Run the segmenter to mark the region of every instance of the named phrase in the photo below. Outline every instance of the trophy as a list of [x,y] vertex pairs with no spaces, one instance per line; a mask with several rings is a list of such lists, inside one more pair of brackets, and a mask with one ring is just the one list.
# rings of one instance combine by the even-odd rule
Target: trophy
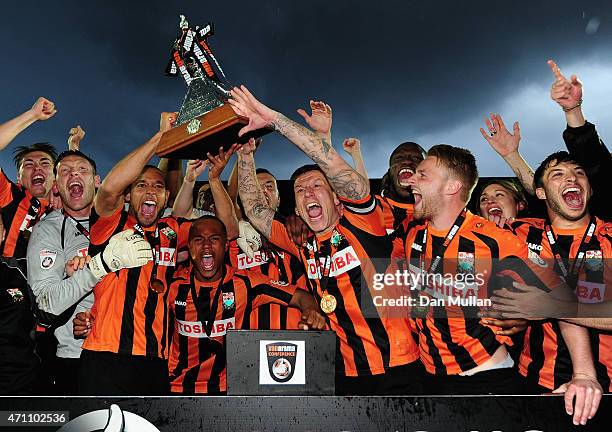
[[174,43],[170,60],[166,69],[166,75],[175,76],[180,73],[188,85],[188,89],[178,115],[176,125],[170,130],[164,133],[155,153],[160,157],[182,159],[200,159],[205,157],[206,153],[216,154],[220,146],[227,150],[235,142],[245,142],[252,137],[257,138],[271,131],[267,129],[262,129],[248,133],[239,138],[238,133],[241,128],[248,123],[248,118],[237,115],[228,103],[230,85],[221,67],[209,46],[208,38],[213,35],[213,24],[209,23],[203,27],[190,28],[185,16],[181,15],[179,24],[181,33]]

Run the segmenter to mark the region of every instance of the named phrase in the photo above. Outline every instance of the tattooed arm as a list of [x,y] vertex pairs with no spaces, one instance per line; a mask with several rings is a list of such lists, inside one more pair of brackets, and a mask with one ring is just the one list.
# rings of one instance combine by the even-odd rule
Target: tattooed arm
[[240,131],[240,135],[264,127],[270,127],[277,131],[291,141],[316,163],[321,168],[335,192],[341,197],[351,200],[360,200],[368,196],[370,191],[369,182],[365,179],[341,157],[333,147],[328,137],[323,137],[304,127],[262,104],[244,87],[232,89],[230,103],[238,114],[249,118],[249,124]]
[[275,211],[271,208],[268,205],[256,175],[256,168],[253,153],[255,149],[255,141],[252,139],[238,151],[238,173],[239,195],[245,211],[245,215],[256,230],[270,240],[272,229],[272,222],[274,218]]

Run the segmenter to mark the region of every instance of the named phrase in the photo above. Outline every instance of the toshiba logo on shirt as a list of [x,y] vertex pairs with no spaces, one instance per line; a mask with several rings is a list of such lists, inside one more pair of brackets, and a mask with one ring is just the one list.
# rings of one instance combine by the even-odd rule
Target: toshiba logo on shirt
[[[335,277],[344,273],[361,265],[361,263],[357,255],[352,246],[349,246],[339,251],[338,251],[332,256],[329,274],[330,277]],[[310,259],[307,261],[308,267],[308,279],[317,279],[319,278],[315,259]],[[320,274],[322,275],[325,273],[326,257],[320,257]]]
[[582,280],[578,282],[576,290],[576,294],[580,303],[599,303],[604,301],[605,297],[606,284],[584,281]]
[[158,263],[159,265],[168,266],[175,266],[174,262],[175,248],[169,248],[161,247],[158,259]]
[[[264,251],[256,251],[253,258],[249,258],[245,253],[237,254],[238,269],[246,269],[263,265],[263,264],[267,263],[270,258],[270,254],[269,254]],[[284,254],[280,253],[279,254],[280,259],[284,258]]]
[[[194,322],[186,321],[176,320],[179,334],[189,337],[200,338],[209,338],[206,334],[205,328],[203,323],[198,321]],[[218,337],[225,336],[228,330],[235,329],[235,316],[227,319],[215,321],[212,328],[210,337]]]

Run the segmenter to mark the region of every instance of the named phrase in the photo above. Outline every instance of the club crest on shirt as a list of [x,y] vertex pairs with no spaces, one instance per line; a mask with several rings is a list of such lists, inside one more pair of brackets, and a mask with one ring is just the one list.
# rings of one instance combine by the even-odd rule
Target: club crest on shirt
[[40,268],[46,270],[52,268],[55,262],[57,256],[57,252],[49,250],[43,249],[44,250],[40,250],[39,257],[40,255]]
[[587,270],[594,272],[603,270],[603,255],[601,250],[587,250],[585,253],[585,266]]
[[14,303],[16,303],[20,302],[24,300],[24,296],[22,291],[18,288],[10,288],[6,290],[9,295]]
[[458,252],[458,269],[457,269],[459,273],[468,274],[472,274],[475,272],[474,265],[474,254],[469,252]]
[[177,237],[177,235],[175,231],[170,227],[165,227],[161,229],[160,232],[170,240],[171,240]]
[[223,293],[222,295],[222,299],[223,309],[225,310],[229,310],[234,308],[235,306],[235,299],[234,294],[233,292],[229,292],[227,293]]

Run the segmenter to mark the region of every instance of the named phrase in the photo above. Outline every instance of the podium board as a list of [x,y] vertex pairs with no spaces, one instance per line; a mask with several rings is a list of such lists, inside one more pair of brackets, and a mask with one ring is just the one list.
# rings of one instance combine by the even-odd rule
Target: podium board
[[250,330],[227,331],[226,342],[227,368],[227,395],[334,395],[336,338],[335,333],[328,331],[251,330]]

